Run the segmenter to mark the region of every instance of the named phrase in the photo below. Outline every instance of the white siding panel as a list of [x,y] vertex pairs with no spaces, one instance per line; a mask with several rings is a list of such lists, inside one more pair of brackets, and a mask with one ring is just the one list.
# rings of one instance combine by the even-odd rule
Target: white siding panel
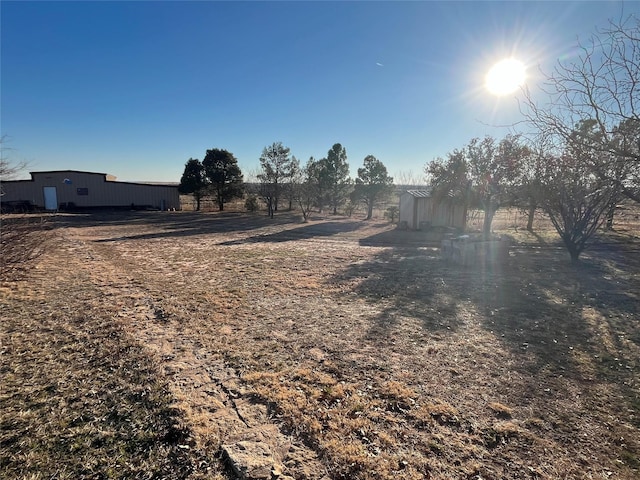
[[434,227],[447,227],[451,226],[463,229],[465,228],[466,214],[464,206],[458,205],[446,199],[442,202],[436,203],[431,196],[426,197],[413,195],[410,193],[406,192],[400,195],[400,207],[399,222],[407,222],[408,228],[415,229],[420,228],[422,222],[427,222]]
[[400,196],[400,205],[399,222],[406,222],[409,227],[413,229],[413,212],[414,198],[411,194],[405,193]]

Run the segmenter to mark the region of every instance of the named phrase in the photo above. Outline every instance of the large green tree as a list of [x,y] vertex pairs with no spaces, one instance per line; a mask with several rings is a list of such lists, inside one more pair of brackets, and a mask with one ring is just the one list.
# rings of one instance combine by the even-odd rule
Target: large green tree
[[327,174],[326,169],[326,158],[316,160],[314,157],[310,157],[305,167],[304,171],[308,185],[314,187],[309,189],[312,196],[312,205],[316,207],[320,213],[323,209],[323,208],[328,202],[328,182],[326,178]]
[[317,205],[318,194],[320,185],[317,180],[316,174],[317,170],[316,167],[318,162],[311,156],[306,165],[302,168],[298,169],[291,182],[292,187],[293,197],[301,211],[305,223],[308,219],[312,208]]
[[538,150],[531,149],[528,155],[525,156],[521,165],[521,172],[519,182],[514,186],[513,197],[513,205],[519,209],[527,215],[527,224],[526,229],[531,232],[533,231],[533,223],[535,218],[535,214],[541,205],[542,196],[541,177],[541,171],[545,164],[546,160],[543,152]]
[[426,180],[433,190],[433,194],[439,202],[447,197],[466,206],[469,206],[470,200],[471,182],[469,176],[469,166],[463,150],[455,149],[448,153],[446,158],[438,157],[427,164],[425,168]]
[[202,163],[207,181],[210,185],[211,192],[215,194],[217,203],[220,211],[224,211],[224,204],[234,198],[242,197],[244,191],[243,182],[243,176],[236,159],[233,154],[223,149],[211,149],[207,151]]
[[526,146],[521,145],[517,136],[508,135],[497,143],[493,137],[487,136],[483,140],[472,139],[465,149],[469,167],[469,176],[473,193],[478,204],[484,212],[483,233],[486,239],[490,236],[492,221],[497,210],[502,206],[512,203],[523,172],[522,167],[525,158],[531,154]]
[[302,175],[303,177],[303,167],[301,167],[300,162],[295,156],[292,156],[290,169],[288,179],[287,177],[286,181],[283,186],[283,193],[288,201],[288,209],[290,212],[293,208],[293,204],[296,200],[296,196],[297,192],[296,189],[299,182]]
[[465,146],[450,153],[446,160],[436,159],[426,166],[426,173],[434,189],[436,197],[440,199],[449,198],[455,199],[469,207],[476,207],[484,210],[483,234],[486,238],[490,235],[492,222],[496,211],[502,206],[513,203],[523,172],[522,166],[525,159],[531,154],[529,149],[520,143],[518,136],[508,135],[498,143],[493,137],[487,136],[482,139],[474,138]]
[[337,214],[338,207],[344,203],[352,188],[352,183],[349,174],[349,167],[346,150],[340,143],[335,143],[329,151],[326,159],[322,159],[321,172],[321,181],[325,184],[324,189],[327,190],[330,206],[333,210],[333,214]]
[[205,175],[203,164],[197,159],[190,158],[186,163],[180,182],[178,189],[181,194],[192,194],[196,202],[196,210],[199,211],[201,204],[201,199],[206,193],[208,182]]
[[364,160],[364,166],[358,169],[358,176],[355,181],[355,188],[353,194],[354,200],[364,202],[367,207],[367,215],[366,219],[371,219],[373,211],[375,205],[388,197],[393,191],[393,178],[388,175],[387,169],[382,162],[372,155],[368,155]]
[[279,200],[286,191],[287,186],[299,165],[295,160],[295,158],[290,156],[290,149],[286,147],[280,142],[274,142],[273,144],[264,148],[260,157],[261,173],[257,176],[261,184],[261,191],[267,205],[270,216],[278,209]]

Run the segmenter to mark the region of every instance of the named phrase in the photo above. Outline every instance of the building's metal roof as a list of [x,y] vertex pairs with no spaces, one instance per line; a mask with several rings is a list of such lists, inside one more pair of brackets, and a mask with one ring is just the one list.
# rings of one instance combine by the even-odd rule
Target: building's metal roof
[[420,198],[427,198],[431,196],[431,189],[423,189],[419,190],[407,190],[406,193],[415,197]]
[[25,183],[34,182],[37,177],[41,177],[50,174],[71,174],[101,176],[106,183],[126,184],[147,186],[152,187],[169,187],[176,188],[179,186],[179,182],[148,182],[140,181],[136,182],[126,181],[118,181],[116,176],[104,173],[73,170],[50,170],[46,171],[35,171],[29,172],[31,179],[9,180],[5,180],[1,183]]
[[63,170],[59,170],[37,171],[33,171],[29,172],[32,177],[35,175],[49,174],[60,173],[75,173],[80,174],[101,175],[106,176],[110,174],[96,172],[82,171],[76,170],[64,169]]

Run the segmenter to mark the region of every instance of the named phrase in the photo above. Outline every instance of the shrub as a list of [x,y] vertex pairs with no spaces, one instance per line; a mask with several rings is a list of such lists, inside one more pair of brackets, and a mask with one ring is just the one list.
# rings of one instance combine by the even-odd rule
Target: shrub
[[256,196],[255,195],[251,195],[246,198],[245,203],[245,209],[249,212],[253,212],[257,211],[259,207],[258,204],[258,200]]
[[345,213],[350,218],[353,214],[358,208],[358,204],[350,201],[345,205],[344,209]]
[[391,206],[386,209],[384,213],[385,218],[389,219],[391,223],[395,223],[395,219],[399,216],[399,207],[395,206]]

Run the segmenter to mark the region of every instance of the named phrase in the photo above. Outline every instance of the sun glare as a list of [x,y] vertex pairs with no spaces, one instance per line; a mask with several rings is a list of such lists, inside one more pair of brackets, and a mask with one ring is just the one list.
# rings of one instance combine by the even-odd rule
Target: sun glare
[[525,65],[521,61],[511,58],[507,58],[496,63],[487,73],[485,79],[485,86],[489,92],[495,95],[500,96],[506,95],[514,92],[524,84],[526,73]]

